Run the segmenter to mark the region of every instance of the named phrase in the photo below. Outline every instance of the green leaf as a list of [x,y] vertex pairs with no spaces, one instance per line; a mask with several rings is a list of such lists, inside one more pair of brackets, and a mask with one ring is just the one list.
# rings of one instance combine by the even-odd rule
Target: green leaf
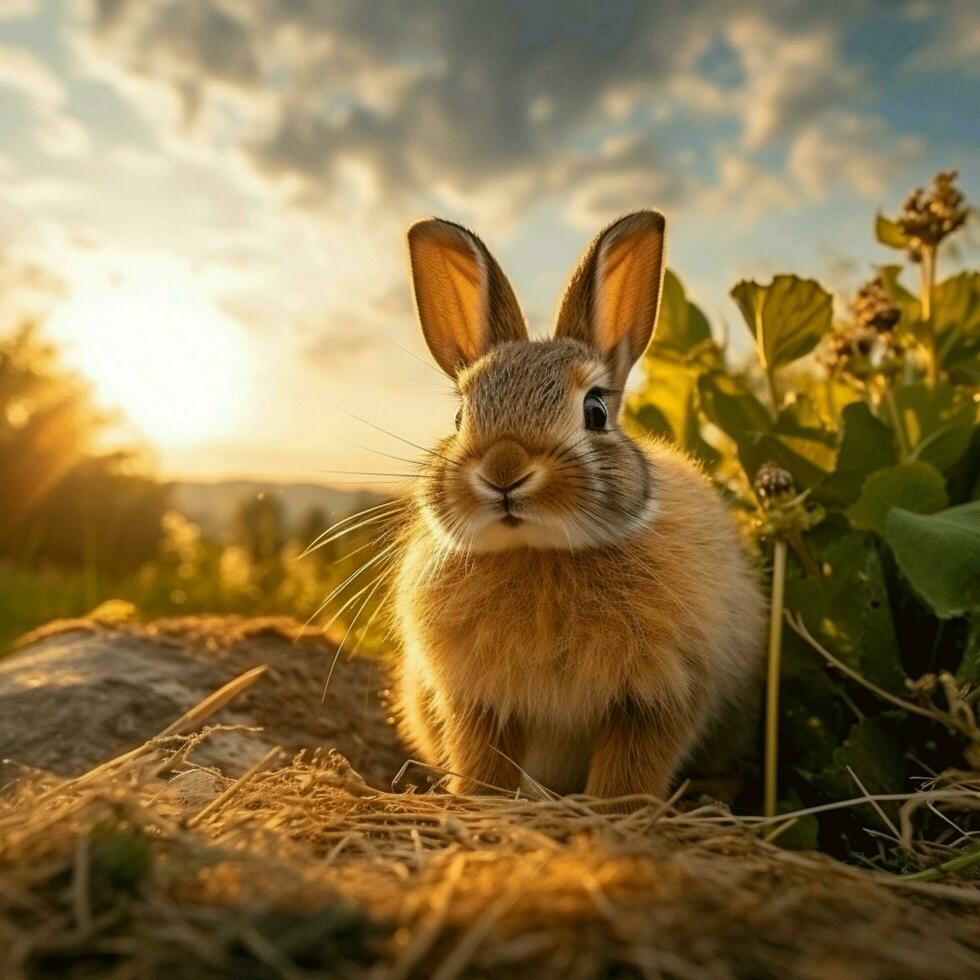
[[[699,404],[706,417],[734,441],[738,449],[738,455],[747,479],[751,483],[762,464],[770,460],[789,470],[800,491],[816,486],[827,477],[827,468],[833,465],[833,450],[827,446],[822,433],[816,438],[804,428],[795,426],[795,434],[775,432],[769,411],[750,390],[744,379],[712,370],[698,379]],[[793,430],[793,426],[783,417],[782,425]]]
[[956,675],[956,679],[959,685],[971,684],[980,685],[980,617],[974,617],[969,626],[965,646],[959,669]]
[[887,218],[878,213],[875,220],[875,236],[878,242],[888,247],[901,250],[909,247],[911,243],[908,237],[897,222]]
[[929,464],[918,461],[901,464],[874,472],[864,482],[860,498],[847,511],[848,516],[855,527],[873,530],[884,537],[888,515],[895,508],[902,508],[918,514],[931,514],[943,509],[948,503],[944,480],[941,473]]
[[[944,380],[934,384],[924,382],[894,385],[891,390],[900,424],[904,431],[906,444],[911,448],[910,456],[914,459],[920,457],[943,471],[953,465],[966,449],[969,439],[964,440],[962,434],[953,432],[958,428],[975,426],[980,408],[967,390],[953,385]],[[958,446],[961,453],[955,454]]]
[[[904,691],[905,676],[902,668],[898,640],[894,629],[892,610],[882,562],[873,538],[863,533],[849,532],[816,549],[815,556],[820,567],[819,577],[795,575],[787,580],[787,606],[800,614],[809,629],[840,659],[869,680],[897,694]],[[812,547],[816,539],[811,535],[808,541]]]
[[902,572],[914,588],[940,618],[950,618],[980,609],[980,500],[926,515],[920,510],[899,508],[892,510],[887,519],[885,537]]
[[699,403],[707,418],[730,437],[740,446],[746,444],[752,436],[771,431],[773,423],[768,410],[752,393],[742,379],[717,371],[702,375],[698,380]]
[[757,433],[750,436],[739,448],[739,457],[747,478],[752,482],[761,465],[768,461],[774,462],[791,473],[798,490],[814,489],[827,478],[828,470],[821,467],[821,462],[830,452],[826,446],[814,441],[797,439],[774,433]]
[[687,335],[698,343],[713,340],[709,321],[704,312],[694,303],[688,300],[688,312]]
[[[819,849],[820,824],[817,816],[812,813],[797,818],[788,825],[782,825],[787,828],[780,832],[775,845],[782,849],[789,850],[815,851]],[[798,793],[791,789],[778,801],[778,812],[788,814],[804,810],[805,806]]]
[[832,303],[831,295],[814,280],[805,280],[793,275],[779,275],[767,286],[751,281],[741,281],[731,291],[754,338],[763,366],[770,369],[794,361],[811,351],[821,337],[831,327]]
[[[820,787],[831,796],[839,799],[862,794],[850,771],[856,776],[870,795],[899,793],[903,789],[905,777],[905,761],[900,747],[902,742],[895,731],[879,718],[865,718],[853,726],[846,739],[835,752],[831,766],[818,780]],[[861,817],[881,827],[881,816],[869,805],[866,813]]]
[[976,427],[973,422],[961,423],[952,422],[945,425],[926,436],[910,453],[910,458],[924,461],[939,470],[946,471],[955,466],[966,452]]
[[699,344],[712,339],[710,326],[702,311],[687,300],[684,289],[679,279],[671,270],[666,270],[653,344],[655,349],[666,349],[685,355]]
[[791,416],[791,410],[784,410],[776,424],[787,431],[776,431],[769,411],[753,394],[744,378],[715,371],[701,376],[698,381],[699,404],[704,415],[736,443],[740,461],[747,478],[751,482],[762,463],[772,460],[791,472],[798,488],[802,490],[814,487],[826,478],[829,467],[833,465],[834,450],[827,445],[824,433],[818,433],[798,424]]
[[796,457],[807,472],[799,475],[791,468],[800,488],[810,488],[825,479],[827,473],[833,469],[836,461],[836,433],[827,426],[824,418],[817,409],[810,396],[799,392],[779,413],[773,426],[772,438],[779,441],[785,449]]
[[696,392],[692,385],[688,398],[685,415],[685,427],[679,440],[681,447],[700,461],[709,473],[714,470],[721,458],[721,454],[712,446],[704,440],[701,431],[701,422],[696,403]]
[[107,822],[94,826],[91,839],[91,865],[90,872],[92,889],[104,902],[117,893],[135,893],[151,872],[153,864],[153,851],[150,841],[140,830]]
[[702,438],[700,417],[696,407],[696,384],[700,369],[689,358],[681,362],[675,358],[648,353],[644,360],[646,384],[640,395],[628,404],[627,417],[636,425],[650,434],[668,439],[698,459],[710,472],[718,462],[718,453]]
[[827,426],[825,418],[819,413],[810,396],[803,394],[796,394],[793,400],[779,411],[772,430],[782,435],[815,441],[829,447],[834,447],[837,441],[836,432]]
[[975,387],[980,386],[980,355],[947,366],[952,378],[956,381],[963,384]]
[[939,362],[944,368],[951,369],[970,361],[980,353],[980,272],[963,272],[946,280],[935,288],[933,300],[933,325]]
[[835,748],[839,745],[843,719],[843,705],[839,680],[828,672],[823,661],[805,640],[788,627],[784,626],[780,710],[780,740],[784,758],[792,759],[794,767],[810,773],[824,770],[829,764]]
[[632,421],[650,435],[665,438],[671,441],[675,441],[674,433],[670,423],[663,411],[654,404],[645,403],[631,413]]
[[874,471],[893,466],[899,462],[894,439],[890,430],[872,414],[867,404],[862,401],[847,405],[842,414],[843,430],[835,470],[821,487],[818,495],[821,500],[838,505],[852,503],[859,498],[865,479]]

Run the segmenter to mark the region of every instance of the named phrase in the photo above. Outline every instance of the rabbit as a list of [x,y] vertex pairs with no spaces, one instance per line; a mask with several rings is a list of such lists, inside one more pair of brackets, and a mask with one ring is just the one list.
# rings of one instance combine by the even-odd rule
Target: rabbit
[[450,772],[449,789],[460,794],[534,788],[608,798],[648,794],[664,798],[678,770],[710,736],[717,746],[736,745],[759,687],[763,602],[752,563],[741,547],[735,526],[713,486],[689,458],[662,441],[637,442],[619,426],[626,376],[647,347],[655,325],[664,268],[665,218],[647,209],[622,217],[598,234],[572,276],[559,309],[554,339],[530,341],[520,306],[506,277],[480,238],[460,225],[436,218],[415,223],[408,232],[411,275],[421,328],[434,360],[454,382],[460,399],[454,432],[428,452],[398,548],[393,612],[402,647],[396,670],[394,706],[401,739],[427,762]]

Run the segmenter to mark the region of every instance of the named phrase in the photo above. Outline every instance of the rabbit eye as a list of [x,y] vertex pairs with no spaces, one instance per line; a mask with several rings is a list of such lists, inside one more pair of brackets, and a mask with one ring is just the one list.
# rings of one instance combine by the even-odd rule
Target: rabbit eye
[[459,430],[462,422],[463,410],[462,406],[460,406],[456,413],[454,421],[456,430]]
[[600,431],[604,430],[608,421],[608,411],[600,393],[596,388],[587,393],[584,402],[584,420],[586,428],[593,431]]

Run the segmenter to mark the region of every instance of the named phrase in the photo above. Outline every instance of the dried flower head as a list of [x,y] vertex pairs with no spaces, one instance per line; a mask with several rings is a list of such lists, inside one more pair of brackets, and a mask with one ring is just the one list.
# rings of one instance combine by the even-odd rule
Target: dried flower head
[[909,252],[914,261],[920,259],[923,248],[933,248],[965,223],[968,213],[962,194],[955,185],[958,173],[954,170],[940,172],[935,176],[930,189],[915,188],[908,194],[897,222],[911,241]]
[[756,474],[754,485],[755,492],[760,502],[764,508],[768,509],[791,499],[796,495],[795,486],[792,475],[772,461],[767,461],[760,466]]
[[893,303],[885,290],[881,277],[875,277],[860,287],[852,304],[852,310],[857,324],[870,328],[880,333],[892,331],[898,323],[901,315],[899,307]]
[[808,490],[798,494],[791,473],[771,460],[762,464],[757,471],[753,487],[760,506],[751,517],[745,517],[748,534],[757,541],[776,538],[801,543],[801,534],[822,521],[825,515],[823,509],[816,505],[807,505]]
[[839,373],[858,380],[866,380],[876,375],[893,374],[901,368],[906,352],[905,346],[894,330],[887,328],[877,329],[873,325],[859,321],[848,324],[837,324],[825,336],[816,353],[818,361],[832,373]]

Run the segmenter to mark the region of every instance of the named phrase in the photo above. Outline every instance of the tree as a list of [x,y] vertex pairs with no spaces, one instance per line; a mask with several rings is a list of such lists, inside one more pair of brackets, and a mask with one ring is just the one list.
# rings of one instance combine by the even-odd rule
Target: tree
[[233,523],[236,543],[245,549],[253,563],[260,565],[269,563],[277,559],[285,541],[282,508],[278,500],[262,492],[254,496],[243,499],[238,506]]
[[0,483],[3,505],[0,509],[0,555],[22,561],[50,561],[71,565],[85,564],[115,570],[133,569],[156,554],[161,535],[160,519],[169,505],[169,486],[135,471],[131,453],[98,454],[97,440],[110,418],[98,410],[85,383],[60,365],[55,347],[41,339],[37,322],[27,322],[0,343]]

